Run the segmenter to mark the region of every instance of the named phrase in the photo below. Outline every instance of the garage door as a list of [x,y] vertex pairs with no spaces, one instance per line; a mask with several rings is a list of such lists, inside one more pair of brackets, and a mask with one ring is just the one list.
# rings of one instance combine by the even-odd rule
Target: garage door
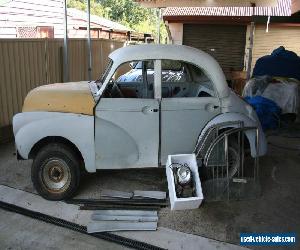
[[284,46],[286,49],[296,52],[300,57],[300,27],[275,26],[269,25],[269,31],[267,34],[265,25],[255,27],[254,40],[253,55],[252,66],[252,70],[257,59],[265,55],[268,55],[272,53],[272,51],[280,46]]
[[246,26],[226,25],[216,25],[188,24],[184,24],[183,29],[183,44],[190,46],[195,47],[204,51],[212,55],[220,64],[228,79],[230,77],[229,72],[230,74],[231,69],[236,70],[242,70],[244,63],[245,44],[246,38]]

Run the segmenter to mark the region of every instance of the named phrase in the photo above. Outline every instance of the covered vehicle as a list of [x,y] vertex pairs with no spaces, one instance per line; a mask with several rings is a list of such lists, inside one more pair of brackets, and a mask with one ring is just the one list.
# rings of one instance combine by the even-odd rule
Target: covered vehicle
[[[23,112],[14,116],[13,123],[16,145],[19,158],[26,159],[33,159],[32,170],[32,180],[37,191],[45,198],[55,200],[65,199],[73,196],[79,184],[81,169],[94,173],[98,169],[156,168],[164,165],[169,154],[192,153],[200,137],[207,132],[212,125],[221,124],[223,129],[228,129],[233,126],[232,121],[244,122],[245,126],[257,128],[260,143],[257,149],[255,131],[246,131],[252,157],[264,155],[267,149],[265,137],[255,112],[249,105],[231,91],[227,85],[225,77],[218,63],[208,54],[191,47],[176,45],[139,45],[121,48],[111,53],[108,65],[101,79],[97,81],[46,85],[32,90],[25,99]],[[140,81],[133,81],[122,77],[132,70],[131,65],[141,63]],[[177,71],[183,71],[185,76],[165,81],[164,71]],[[231,144],[232,157],[238,157],[235,147]]]
[[271,55],[267,55],[260,58],[256,61],[255,66],[253,70],[253,77],[268,75],[271,76],[279,77],[294,78],[300,80],[300,58],[295,52],[287,50],[282,46],[280,46],[271,53]]

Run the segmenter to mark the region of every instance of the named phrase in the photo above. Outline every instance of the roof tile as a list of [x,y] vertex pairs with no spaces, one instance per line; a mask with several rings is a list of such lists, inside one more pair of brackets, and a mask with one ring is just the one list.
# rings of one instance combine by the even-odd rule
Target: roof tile
[[275,7],[168,7],[164,12],[163,16],[167,19],[168,16],[253,16],[251,15],[260,16],[291,16],[291,0],[278,0],[278,5]]

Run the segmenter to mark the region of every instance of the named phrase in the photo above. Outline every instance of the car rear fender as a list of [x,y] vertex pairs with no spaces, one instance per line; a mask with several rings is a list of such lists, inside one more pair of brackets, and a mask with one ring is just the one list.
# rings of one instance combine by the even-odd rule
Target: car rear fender
[[215,125],[223,123],[225,124],[219,128],[222,129],[238,127],[238,124],[230,123],[235,121],[237,122],[241,121],[243,122],[245,127],[254,127],[258,128],[259,142],[258,154],[257,155],[256,144],[256,130],[249,130],[245,131],[245,134],[249,142],[252,157],[261,156],[265,155],[267,151],[267,144],[264,132],[263,132],[260,124],[259,121],[255,121],[243,114],[239,113],[224,113],[215,117],[210,121],[207,124],[203,129],[200,134],[198,140],[199,141],[202,139],[208,130],[210,128]]

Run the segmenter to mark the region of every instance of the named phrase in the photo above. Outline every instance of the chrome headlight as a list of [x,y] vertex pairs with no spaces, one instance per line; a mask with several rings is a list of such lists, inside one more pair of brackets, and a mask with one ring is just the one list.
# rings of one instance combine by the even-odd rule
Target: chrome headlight
[[191,171],[189,167],[185,166],[182,166],[177,169],[177,171],[178,181],[180,185],[185,185],[191,182]]

